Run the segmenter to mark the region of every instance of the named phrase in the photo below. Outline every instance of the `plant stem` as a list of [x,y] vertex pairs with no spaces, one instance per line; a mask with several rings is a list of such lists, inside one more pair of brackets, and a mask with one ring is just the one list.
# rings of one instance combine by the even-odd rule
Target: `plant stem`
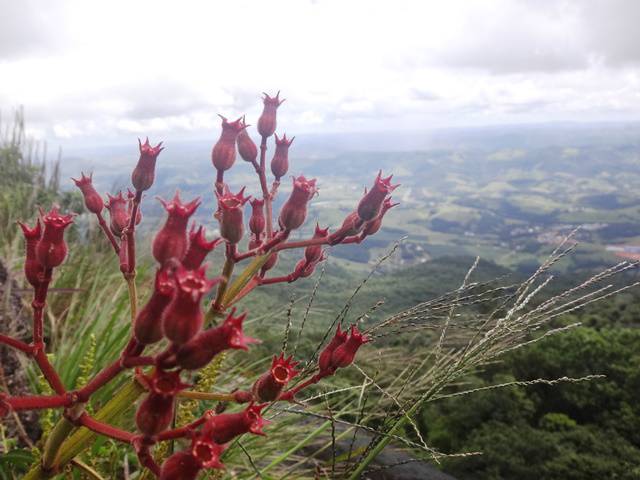
[[96,214],[98,219],[99,225],[107,238],[110,242],[116,254],[120,254],[119,253],[120,246],[119,248],[117,241],[114,236],[101,213]]
[[[134,322],[137,315],[137,290],[135,280],[136,274],[135,270],[125,275],[125,279],[127,283],[130,306],[131,321]],[[131,257],[128,261],[131,262]]]
[[[51,431],[46,440],[42,457],[40,463],[40,469],[44,472],[52,472],[55,459],[61,445],[75,427],[68,419],[62,416]],[[33,477],[37,479],[42,477]]]
[[259,173],[258,171],[266,213],[266,227],[267,239],[271,238],[273,233],[272,214],[272,208],[271,197],[266,178],[266,161],[267,141],[267,137],[263,136],[261,141],[260,150],[260,162]]
[[186,390],[178,393],[178,397],[193,399],[198,400],[220,401],[231,402],[235,401],[235,396],[231,393],[225,393],[203,392]]
[[[52,470],[46,471],[40,463],[32,468],[25,476],[22,480],[36,480],[48,478],[56,471],[58,471],[83,451],[93,445],[94,441],[98,434],[90,430],[85,427],[81,427],[69,437],[61,437],[64,441],[60,444],[51,452],[55,457]],[[135,379],[126,384],[98,411],[94,417],[98,422],[108,423],[112,422],[120,418],[146,390]]]

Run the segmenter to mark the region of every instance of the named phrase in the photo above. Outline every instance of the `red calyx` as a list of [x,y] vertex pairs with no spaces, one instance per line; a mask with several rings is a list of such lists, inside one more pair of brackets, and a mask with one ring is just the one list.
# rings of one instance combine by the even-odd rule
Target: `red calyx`
[[287,172],[289,167],[288,156],[288,150],[295,138],[287,139],[286,132],[281,139],[277,134],[275,135],[276,145],[275,152],[271,162],[271,169],[276,181],[279,181]]
[[162,339],[162,332],[161,317],[165,309],[171,301],[175,287],[174,282],[168,269],[158,269],[155,278],[154,290],[149,300],[143,309],[137,314],[134,324],[134,332],[136,340],[143,345],[147,345],[155,343]]
[[159,199],[168,214],[165,224],[158,232],[153,240],[152,250],[154,258],[162,265],[174,258],[181,261],[186,252],[188,243],[187,234],[187,226],[189,219],[201,203],[199,197],[188,203],[182,203],[179,196],[179,192],[176,192],[174,198],[169,202]]
[[260,276],[263,277],[267,272],[273,268],[274,268],[278,261],[278,252],[274,252],[263,265],[260,272]]
[[369,221],[364,224],[362,231],[362,235],[363,237],[372,235],[378,232],[381,227],[383,218],[387,211],[396,206],[400,203],[392,203],[391,197],[387,197],[384,201],[381,209],[378,215],[374,219]]
[[383,202],[388,195],[399,186],[399,184],[391,185],[392,175],[386,178],[382,178],[382,171],[380,170],[371,189],[363,196],[357,208],[357,212],[360,218],[365,221],[373,220],[380,212]]
[[[322,255],[322,245],[312,245],[305,248],[305,258],[308,263],[318,262]],[[318,223],[316,226],[313,237],[313,239],[327,238],[329,230],[328,228],[324,229],[320,228]]]
[[36,255],[36,247],[42,235],[42,229],[40,219],[37,219],[35,226],[32,229],[22,222],[18,222],[22,230],[25,240],[25,256],[24,271],[26,279],[33,287],[37,287],[40,283],[40,276],[43,272],[43,268]]
[[265,93],[263,99],[264,106],[263,111],[258,121],[258,131],[262,137],[269,137],[274,134],[277,124],[277,114],[276,116],[277,109],[286,99],[279,100],[279,91],[276,96],[272,97]]
[[355,325],[352,324],[349,337],[340,345],[336,347],[331,356],[331,367],[335,369],[346,367],[352,363],[360,346],[371,340],[361,333]]
[[317,192],[316,183],[316,179],[307,180],[303,175],[293,179],[293,190],[290,196],[281,209],[279,217],[279,224],[282,229],[286,231],[291,231],[300,227],[305,221],[307,213],[307,205],[309,201]]
[[257,401],[264,402],[268,402],[275,401],[279,396],[282,390],[299,372],[295,368],[300,362],[293,362],[293,355],[285,359],[282,352],[279,357],[274,356],[272,362],[270,370],[264,374],[254,383],[252,391]]
[[85,205],[88,210],[96,215],[101,213],[104,207],[104,203],[102,198],[95,189],[92,183],[92,174],[86,177],[82,171],[81,174],[81,179],[76,179],[72,178],[73,181],[80,190],[83,196]]
[[73,221],[73,215],[60,215],[59,210],[57,206],[53,206],[51,210],[45,214],[42,210],[40,211],[44,228],[41,238],[36,246],[36,257],[38,261],[45,269],[57,267],[64,261],[67,253],[67,246],[64,240],[64,231]]
[[107,193],[108,201],[105,206],[108,209],[110,217],[110,228],[113,234],[117,237],[121,237],[124,230],[127,226],[129,222],[128,204],[121,191],[114,197]]
[[341,327],[339,323],[334,336],[321,353],[319,357],[318,363],[320,371],[320,374],[332,374],[335,370],[332,364],[331,359],[334,351],[347,340],[348,334],[346,331],[341,331]]
[[239,133],[236,140],[238,151],[240,155],[243,160],[251,163],[255,163],[257,159],[258,151],[256,145],[250,137],[247,131],[246,127],[248,127],[245,122],[244,115],[242,121],[243,129]]
[[144,144],[138,139],[139,144],[140,156],[137,164],[132,173],[131,180],[134,187],[138,192],[148,190],[153,184],[155,177],[155,169],[157,157],[164,148],[161,141],[154,147],[150,145],[148,137],[147,137]]
[[346,216],[340,228],[334,232],[329,237],[329,245],[335,245],[343,241],[346,237],[358,234],[364,226],[364,221],[359,216],[355,211]]
[[181,346],[176,355],[178,365],[182,368],[192,370],[201,368],[208,364],[218,353],[228,349],[235,349],[248,350],[249,344],[260,343],[259,340],[245,336],[243,332],[242,325],[246,317],[246,312],[238,317],[234,316],[237,309],[233,308],[226,318],[223,324],[217,327],[209,329],[197,335],[188,342]]
[[193,224],[189,233],[189,246],[185,255],[182,261],[183,266],[189,270],[193,270],[200,267],[209,253],[215,249],[215,248],[222,240],[221,238],[217,238],[211,241],[207,241],[205,232],[203,226],[199,226],[196,230],[195,224]]
[[237,436],[247,433],[252,433],[258,435],[266,435],[261,428],[270,423],[261,416],[261,411],[267,404],[256,405],[252,404],[247,407],[243,412],[228,414],[223,414],[212,416],[207,420],[202,429],[202,436],[211,440],[219,444],[223,444],[228,442]]
[[162,320],[162,329],[165,337],[175,343],[180,345],[185,343],[196,335],[202,327],[204,319],[201,309],[200,303],[203,295],[219,282],[219,278],[209,280],[205,276],[205,266],[193,271],[180,266],[175,273],[175,293],[170,304],[165,308]]
[[264,204],[264,200],[256,198],[250,201],[252,209],[252,213],[249,222],[249,227],[251,231],[255,236],[256,239],[260,239],[266,225],[266,221],[263,208]]
[[221,469],[225,466],[220,462],[220,458],[226,447],[218,444],[211,440],[204,437],[204,435],[198,435],[193,439],[190,451],[191,454],[201,468],[211,468]]
[[176,395],[189,386],[181,382],[179,371],[166,371],[159,369],[155,369],[150,377],[142,375],[141,380],[149,390],[147,396],[143,399],[138,408],[136,414],[136,424],[139,430],[144,434],[150,436],[155,435],[166,429],[170,426],[173,419]]
[[180,451],[173,454],[164,461],[161,467],[161,471],[159,476],[159,480],[194,480],[198,477],[201,467],[197,459],[193,456],[191,452]]
[[244,233],[243,218],[243,208],[245,204],[251,197],[243,197],[245,186],[236,194],[232,194],[225,184],[224,192],[221,196],[217,191],[216,193],[218,204],[218,210],[215,215],[219,221],[221,236],[230,244],[237,244],[242,238]]
[[225,117],[221,116],[222,120],[222,131],[219,139],[212,149],[211,159],[214,166],[219,172],[223,172],[231,168],[235,162],[236,154],[236,141],[239,134],[245,127],[242,117],[230,123]]

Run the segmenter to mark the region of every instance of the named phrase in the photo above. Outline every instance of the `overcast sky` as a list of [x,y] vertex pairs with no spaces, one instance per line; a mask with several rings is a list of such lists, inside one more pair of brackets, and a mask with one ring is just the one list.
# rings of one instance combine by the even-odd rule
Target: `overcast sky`
[[233,117],[246,113],[253,123],[260,107],[260,92],[281,90],[288,101],[282,106],[282,124],[290,134],[317,131],[356,131],[558,121],[640,120],[640,0],[425,1],[373,0],[209,1],[110,0],[106,1],[0,0],[0,109],[5,115],[18,105],[24,105],[31,133],[58,143],[83,143],[95,140],[118,141],[148,134],[154,138],[203,138],[218,136],[218,113]]

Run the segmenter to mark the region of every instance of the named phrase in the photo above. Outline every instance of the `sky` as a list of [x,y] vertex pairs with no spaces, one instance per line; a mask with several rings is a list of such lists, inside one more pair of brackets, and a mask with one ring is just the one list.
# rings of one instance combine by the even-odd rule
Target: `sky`
[[17,106],[24,106],[30,135],[64,144],[124,142],[136,137],[198,139],[213,137],[219,132],[219,114],[232,118],[245,114],[254,125],[261,108],[261,92],[281,92],[288,99],[281,109],[281,127],[289,133],[393,131],[465,126],[574,121],[640,121],[640,0],[495,0],[491,1],[317,0],[250,1],[72,0],[0,0],[0,109],[5,119]]

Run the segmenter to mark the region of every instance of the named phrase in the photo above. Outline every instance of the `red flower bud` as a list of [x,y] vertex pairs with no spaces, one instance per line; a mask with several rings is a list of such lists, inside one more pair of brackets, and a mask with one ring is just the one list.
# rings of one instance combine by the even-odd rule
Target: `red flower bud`
[[237,244],[242,238],[244,233],[243,218],[243,208],[245,204],[251,197],[243,197],[245,186],[235,195],[231,193],[226,185],[222,196],[216,191],[218,203],[218,210],[215,215],[219,222],[221,235],[229,244]]
[[266,222],[263,208],[264,204],[264,200],[256,198],[250,201],[252,209],[252,214],[249,221],[249,227],[251,231],[255,236],[258,240],[260,238],[266,226]]
[[162,465],[159,480],[196,480],[201,469],[200,464],[191,452],[180,451],[175,453],[166,459]]
[[367,192],[365,194],[358,205],[357,212],[360,218],[365,221],[373,220],[379,213],[383,202],[387,196],[400,185],[391,185],[392,175],[386,178],[382,178],[382,171],[380,170],[371,189]]
[[257,159],[258,151],[256,145],[250,137],[248,133],[246,128],[247,126],[243,116],[242,120],[243,128],[239,133],[236,140],[238,151],[240,155],[243,160],[248,162],[255,163]]
[[299,372],[294,368],[300,363],[292,361],[293,355],[285,359],[282,352],[279,357],[274,356],[272,362],[270,370],[261,376],[254,384],[252,390],[257,401],[264,402],[268,402],[275,401],[279,396],[282,390]]
[[194,439],[192,443],[190,452],[193,457],[201,468],[216,468],[221,469],[225,467],[220,461],[220,457],[226,447],[218,444],[211,440],[206,438],[202,435],[198,435]]
[[260,275],[263,276],[267,272],[273,268],[274,268],[278,261],[278,252],[274,252],[262,266]]
[[289,167],[288,156],[288,149],[296,137],[292,137],[290,140],[286,138],[286,132],[282,138],[278,138],[277,134],[275,135],[276,143],[275,152],[271,162],[271,170],[277,182],[287,173]]
[[336,347],[331,356],[331,365],[334,369],[346,367],[352,363],[360,346],[369,341],[370,339],[360,333],[355,325],[351,325],[350,335],[346,341],[340,345]]
[[200,226],[196,231],[195,224],[193,224],[189,234],[189,246],[185,255],[182,261],[183,266],[189,270],[193,270],[199,268],[208,254],[215,249],[215,248],[222,240],[221,238],[217,238],[209,242],[206,238],[204,227]]
[[36,256],[39,263],[45,268],[53,268],[59,266],[64,260],[67,254],[67,246],[64,240],[64,231],[73,221],[73,215],[60,215],[57,206],[53,206],[51,210],[46,214],[40,209],[44,230],[42,236],[36,247]]
[[219,353],[228,349],[235,349],[248,350],[248,345],[254,343],[260,343],[258,340],[245,336],[242,329],[242,324],[246,316],[246,312],[237,317],[234,316],[236,309],[233,308],[222,325],[207,330],[198,334],[179,348],[176,356],[178,365],[182,368],[192,370],[200,369],[205,366]]
[[232,167],[235,161],[236,155],[236,140],[239,134],[245,127],[242,121],[242,117],[233,122],[228,122],[225,117],[221,116],[222,120],[222,130],[220,138],[213,148],[211,156],[212,162],[215,168],[220,172],[226,171]]
[[134,333],[137,341],[143,345],[147,345],[155,343],[162,339],[162,329],[161,318],[164,311],[171,301],[175,287],[169,271],[166,269],[158,269],[156,273],[154,290],[149,300],[145,306],[137,315],[134,324]]
[[349,333],[341,331],[341,327],[338,323],[335,334],[331,341],[327,345],[320,354],[318,362],[319,368],[321,373],[332,374],[335,370],[332,364],[331,359],[334,351],[346,341]]
[[384,201],[380,212],[374,219],[369,221],[364,224],[362,231],[362,236],[369,236],[374,234],[378,232],[382,224],[383,218],[387,211],[396,206],[400,203],[392,203],[391,197],[387,197]]
[[155,176],[155,169],[157,157],[163,149],[161,142],[154,147],[150,146],[148,137],[143,145],[138,138],[139,144],[140,156],[137,164],[132,173],[131,180],[134,187],[138,192],[147,190],[152,186]]
[[293,191],[281,209],[279,217],[279,224],[282,229],[286,231],[291,231],[301,226],[305,221],[307,213],[307,203],[317,192],[316,183],[316,179],[307,180],[303,175],[293,179]]
[[[312,245],[305,248],[305,258],[307,262],[311,263],[315,262],[317,263],[322,256],[322,245]],[[328,235],[328,228],[322,230],[317,223],[316,225],[315,231],[312,239],[326,238]]]
[[258,131],[262,137],[269,137],[275,133],[277,123],[276,116],[277,109],[286,99],[279,100],[279,91],[275,97],[271,97],[265,92],[263,100],[264,104],[263,111],[258,121]]
[[207,420],[202,429],[202,436],[211,440],[219,444],[224,444],[236,437],[245,433],[252,433],[258,435],[265,435],[261,428],[270,423],[261,416],[261,411],[267,404],[256,405],[252,404],[247,407],[243,412],[228,414],[223,414],[212,416]]
[[25,256],[24,271],[26,279],[33,287],[37,287],[40,283],[40,279],[43,269],[37,258],[36,251],[36,247],[42,235],[41,221],[37,219],[35,227],[30,229],[25,223],[18,222],[22,230],[25,240]]
[[104,203],[102,198],[95,189],[92,183],[92,174],[86,177],[82,171],[80,180],[72,178],[72,179],[76,186],[80,189],[83,196],[85,205],[88,210],[96,215],[101,213],[104,207]]
[[189,219],[193,214],[200,204],[200,199],[197,198],[190,202],[185,204],[181,203],[178,191],[170,202],[158,199],[169,214],[163,227],[159,230],[154,239],[152,249],[153,255],[158,262],[163,265],[172,258],[182,260],[187,249],[188,240],[187,237],[187,226]]
[[190,386],[181,382],[179,371],[167,371],[155,369],[150,377],[142,375],[141,379],[150,392],[147,395],[142,401],[139,406],[136,413],[136,424],[140,432],[150,436],[155,435],[166,429],[170,426],[173,419],[176,395],[182,390]]
[[361,231],[364,226],[364,222],[355,211],[346,216],[340,228],[334,232],[329,237],[329,244],[332,245],[338,244],[348,236],[356,235]]
[[219,278],[209,280],[205,276],[205,266],[195,270],[188,270],[181,266],[175,273],[175,280],[176,290],[171,302],[165,310],[162,319],[162,327],[165,337],[177,344],[184,344],[198,333],[202,327],[204,320],[200,304],[203,295],[219,282]]
[[308,277],[314,273],[316,267],[319,262],[325,259],[324,253],[325,252],[321,251],[320,257],[310,262],[306,258],[299,261],[294,270],[294,278],[291,280],[294,281],[299,278],[304,278]]
[[105,207],[108,209],[110,217],[110,229],[115,236],[119,238],[129,223],[128,204],[120,190],[116,196],[112,196],[107,193],[108,201]]

